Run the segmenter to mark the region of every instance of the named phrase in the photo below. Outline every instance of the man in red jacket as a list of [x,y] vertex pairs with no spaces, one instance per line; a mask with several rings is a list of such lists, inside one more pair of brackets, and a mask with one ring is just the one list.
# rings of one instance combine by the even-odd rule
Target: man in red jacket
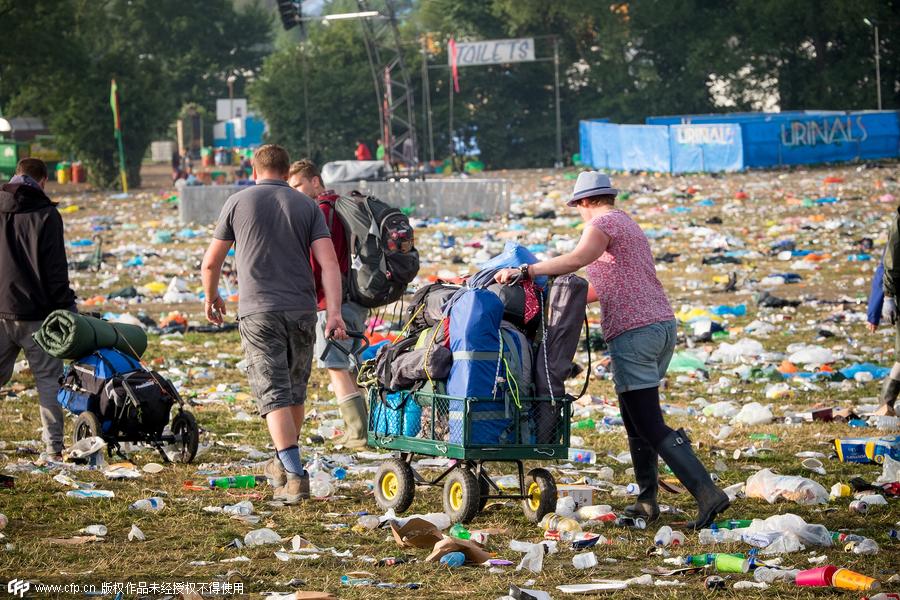
[[[321,268],[313,257],[311,261],[319,302],[319,325],[316,331],[316,355],[319,367],[327,369],[346,430],[339,443],[349,448],[357,448],[367,445],[367,415],[366,402],[356,383],[355,370],[351,368],[350,354],[357,359],[361,345],[360,341],[352,338],[337,343],[348,351],[349,355],[331,348],[323,361],[321,356],[328,346],[324,325],[324,299],[321,283]],[[335,203],[340,197],[334,191],[326,189],[317,166],[311,161],[306,159],[292,163],[288,182],[292,187],[314,199],[323,213],[330,232],[342,277],[345,281],[350,269],[350,252],[348,238],[342,221],[335,212]],[[369,311],[345,297],[342,306],[342,315],[348,331],[363,332]]]
[[359,161],[368,161],[372,160],[372,156],[371,152],[365,143],[361,139],[356,141],[357,146],[355,152],[356,159]]
[[4,385],[11,379],[18,354],[23,351],[36,381],[45,448],[44,459],[60,460],[63,447],[63,410],[56,400],[63,368],[62,361],[47,354],[32,338],[48,315],[56,309],[75,310],[75,295],[69,284],[62,219],[55,205],[43,191],[49,175],[46,164],[39,159],[25,158],[18,163],[15,176],[0,188],[0,272],[4,278],[0,290],[0,385]]

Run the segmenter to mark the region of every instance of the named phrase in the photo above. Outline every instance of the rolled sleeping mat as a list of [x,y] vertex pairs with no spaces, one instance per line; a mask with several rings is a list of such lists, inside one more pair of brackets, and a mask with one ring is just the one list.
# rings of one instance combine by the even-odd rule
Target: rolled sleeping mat
[[146,334],[141,327],[129,324],[114,323],[64,310],[56,310],[46,318],[41,327],[33,336],[38,345],[51,355],[57,358],[71,360],[79,359],[101,348],[114,348],[128,355],[140,358],[146,350],[148,342]]

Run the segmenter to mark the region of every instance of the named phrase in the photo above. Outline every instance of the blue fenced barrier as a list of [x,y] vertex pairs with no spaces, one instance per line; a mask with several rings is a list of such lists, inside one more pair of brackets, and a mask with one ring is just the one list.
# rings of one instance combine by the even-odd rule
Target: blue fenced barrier
[[647,118],[647,125],[619,125],[596,120],[580,122],[581,157],[584,162],[596,168],[619,170],[645,170],[676,173],[689,172],[725,172],[753,168],[900,157],[900,121],[895,111],[848,112],[832,111],[793,111],[782,113],[740,113],[717,115],[694,115]]

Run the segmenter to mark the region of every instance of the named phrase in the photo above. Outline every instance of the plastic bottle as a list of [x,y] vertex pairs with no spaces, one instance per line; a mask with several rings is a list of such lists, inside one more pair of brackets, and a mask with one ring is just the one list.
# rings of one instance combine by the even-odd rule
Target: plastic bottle
[[686,541],[686,537],[685,534],[679,531],[673,531],[671,537],[669,544],[672,547],[678,547],[684,545]]
[[239,475],[237,476],[233,476],[212,478],[208,478],[209,487],[212,489],[217,488],[223,489],[234,488],[252,488],[256,486],[256,477],[252,475]]
[[465,562],[465,555],[461,552],[451,552],[441,557],[440,562],[442,564],[452,568],[457,568],[463,566]]
[[562,517],[554,513],[549,513],[542,519],[540,526],[546,531],[555,531],[559,532],[561,541],[570,541],[574,539],[575,535],[582,532],[581,525],[574,519]]
[[849,534],[838,532],[832,532],[832,539],[833,543],[838,544],[843,544],[851,542],[860,542],[866,539],[865,537],[857,534]]
[[569,448],[568,455],[568,460],[572,462],[588,464],[596,464],[596,456],[594,451],[587,449]]
[[585,552],[587,553],[577,554],[572,559],[573,566],[577,569],[587,569],[596,566],[598,563],[596,555],[592,552]]
[[593,419],[589,418],[575,422],[572,426],[572,430],[586,430],[595,429],[596,425]]
[[699,542],[701,545],[710,544],[721,543],[726,541],[725,530],[721,530],[715,527],[708,529],[704,529],[699,532]]
[[759,433],[754,433],[749,436],[751,440],[760,441],[770,441],[775,442],[779,441],[779,437],[775,434]]
[[[518,494],[519,486],[519,480],[517,475],[505,475],[504,476],[493,478],[494,483],[503,491],[516,491]],[[571,449],[570,452],[570,460],[574,460],[571,457]]]
[[744,528],[752,526],[752,520],[747,519],[745,520],[736,520],[732,519],[732,520],[723,521],[715,523],[715,527],[719,529],[726,529],[731,530]]
[[654,545],[662,547],[668,546],[671,540],[672,536],[672,530],[670,526],[664,525],[657,531],[654,537]]
[[455,524],[449,531],[450,536],[458,539],[467,540],[471,539],[471,533],[466,527],[459,523]]
[[640,486],[635,483],[630,483],[625,486],[626,492],[629,495],[638,495],[640,492]]
[[900,600],[900,593],[879,593],[872,596],[862,598],[862,600]]
[[344,480],[346,477],[346,470],[342,467],[337,467],[332,470],[332,476],[337,480]]
[[99,537],[103,537],[107,535],[108,531],[106,526],[101,524],[96,524],[94,525],[90,525],[80,530],[80,532],[90,535]]
[[129,506],[129,510],[152,511],[159,511],[165,507],[165,503],[163,499],[159,497],[152,497],[150,498],[142,499],[135,502]]
[[684,557],[684,561],[686,565],[697,566],[705,566],[711,564],[715,561],[715,554],[708,553],[704,554],[688,555]]

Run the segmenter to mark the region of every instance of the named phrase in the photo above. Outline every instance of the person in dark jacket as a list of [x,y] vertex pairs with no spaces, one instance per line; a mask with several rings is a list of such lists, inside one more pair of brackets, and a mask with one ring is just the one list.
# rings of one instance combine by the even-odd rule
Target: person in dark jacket
[[47,166],[40,159],[26,158],[18,163],[15,176],[0,188],[0,271],[3,275],[4,285],[0,287],[0,385],[4,385],[11,379],[19,352],[23,351],[35,379],[38,391],[46,459],[60,459],[63,448],[63,412],[56,399],[63,367],[62,361],[50,356],[31,338],[51,312],[58,309],[75,310],[75,295],[69,283],[61,214],[43,190],[48,178]]
[[884,300],[883,281],[884,267],[883,262],[879,262],[872,279],[870,293],[867,305],[867,328],[870,333],[874,333],[881,322],[882,311]]

